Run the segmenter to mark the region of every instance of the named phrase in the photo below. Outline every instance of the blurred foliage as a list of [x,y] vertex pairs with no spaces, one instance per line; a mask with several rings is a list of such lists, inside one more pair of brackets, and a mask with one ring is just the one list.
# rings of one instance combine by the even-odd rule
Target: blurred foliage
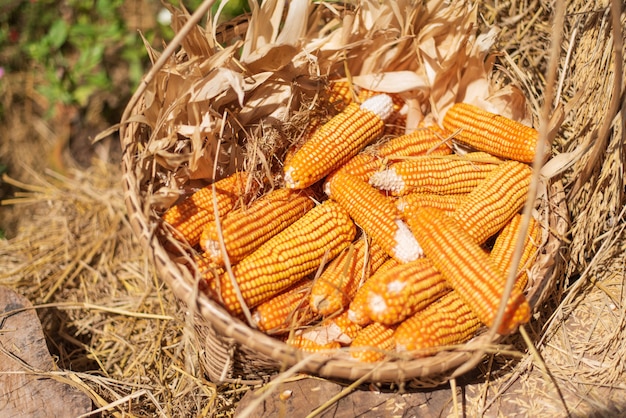
[[[149,63],[143,42],[137,31],[127,26],[128,13],[122,13],[124,7],[133,2],[120,0],[4,0],[0,2],[0,84],[3,75],[27,70],[38,75],[36,88],[49,102],[52,110],[54,102],[84,107],[91,96],[99,92],[133,91],[140,81]],[[159,22],[158,17],[151,28],[143,28],[143,34],[147,40],[157,45],[172,38],[173,33],[167,22]],[[228,0],[224,6],[221,13],[224,19],[230,19],[250,9],[247,0]],[[157,15],[161,5],[156,2],[137,0],[135,13],[141,13]],[[203,0],[182,0],[183,5],[192,12],[201,4]],[[113,76],[120,66],[124,66],[125,80]],[[219,1],[213,7],[214,14],[220,5]],[[179,1],[173,0],[172,4],[179,5]]]
[[[125,90],[133,90],[139,82],[148,63],[147,54],[141,38],[135,30],[129,30],[125,21],[126,16],[122,11],[125,0],[5,0],[0,5],[0,64],[5,75],[22,71],[30,71],[38,76],[36,88],[52,105],[58,102],[69,105],[85,106],[91,95],[101,92],[113,92],[121,90],[117,83],[126,83]],[[156,26],[143,34],[149,39],[162,36],[164,27]],[[120,73],[119,66],[123,66],[124,79],[113,74]]]
[[222,3],[225,3],[221,9],[220,16],[220,22],[227,21],[240,15],[247,12],[250,12],[250,8],[249,4],[247,0],[227,0],[225,1],[217,1],[212,7],[212,14],[216,14]]

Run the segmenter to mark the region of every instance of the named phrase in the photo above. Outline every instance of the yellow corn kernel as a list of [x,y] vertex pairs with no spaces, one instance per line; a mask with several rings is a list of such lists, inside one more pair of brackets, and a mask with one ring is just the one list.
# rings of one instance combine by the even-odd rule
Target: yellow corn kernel
[[[233,208],[239,198],[243,197],[248,174],[239,172],[212,184],[204,187],[170,208],[163,214],[162,219],[176,229],[191,246],[198,244],[204,225],[215,221],[213,200],[216,200],[220,218]],[[215,187],[215,196],[212,192]]]
[[533,162],[538,139],[538,132],[534,129],[518,122],[499,115],[488,112],[478,107],[465,103],[456,103],[446,113],[443,120],[443,125],[445,129],[451,132],[459,131],[455,138],[460,142],[478,150],[484,151],[499,157],[529,163]]
[[359,226],[371,237],[372,241],[378,245],[391,257],[400,262],[407,262],[416,259],[422,255],[422,251],[410,230],[401,219],[394,202],[390,200],[367,183],[354,177],[339,173],[330,184],[330,194],[350,215]]
[[333,81],[329,83],[329,87],[327,91],[327,95],[326,99],[327,103],[339,111],[343,110],[347,106],[354,101],[355,93],[354,95],[353,86],[347,81]]
[[[287,227],[301,217],[315,205],[307,193],[288,189],[275,189],[252,203],[249,207],[237,209],[230,212],[222,219],[220,223],[225,249],[231,263],[236,263],[252,252],[273,236]],[[212,222],[204,228],[200,240],[200,245],[205,251],[207,257],[219,265],[223,265],[224,261],[220,245],[220,235],[218,231],[216,222]]]
[[324,184],[324,192],[330,197],[330,184],[337,174],[341,173],[353,176],[367,182],[372,174],[382,167],[382,160],[372,153],[362,152],[350,159],[347,163],[343,165],[326,177]]
[[[490,258],[497,269],[507,275],[512,261],[515,246],[520,234],[521,218],[523,217],[517,213],[502,230],[496,239],[494,245],[490,254]],[[531,218],[528,232],[525,238],[523,250],[519,265],[517,271],[518,276],[515,286],[521,290],[525,288],[527,283],[528,277],[525,270],[529,268],[535,257],[540,244],[541,234],[541,229],[538,222],[533,218]]]
[[215,282],[224,271],[222,267],[216,264],[202,253],[193,255],[193,259],[197,268],[197,271],[201,279],[198,284],[199,290],[210,295],[213,299],[216,295],[209,290],[215,287]]
[[428,155],[448,155],[452,153],[451,148],[443,142],[449,134],[445,132],[435,125],[430,127],[417,129],[411,133],[396,137],[380,145],[376,150],[376,154],[382,158],[393,159],[399,157],[404,157],[424,155],[429,151]]
[[410,193],[428,193],[451,194],[469,193],[485,178],[488,173],[497,167],[499,160],[484,153],[470,153],[463,157],[455,156],[443,157],[420,156],[390,165],[388,169],[376,172],[370,178],[370,184],[382,190],[389,191],[394,195],[404,195]]
[[312,284],[311,280],[306,279],[299,282],[265,302],[256,307],[253,313],[252,318],[258,329],[267,333],[278,333],[287,331],[307,324],[318,316],[306,306]]
[[[244,301],[249,308],[257,306],[311,273],[317,270],[322,263],[335,257],[353,241],[356,233],[356,227],[345,211],[335,202],[327,201],[312,209],[301,218],[266,242],[231,269]],[[219,277],[219,299],[223,305],[231,314],[236,315],[242,312],[242,307],[239,302],[228,271]]]
[[365,239],[360,239],[355,244],[329,263],[325,270],[314,282],[310,295],[310,306],[313,311],[325,316],[343,310],[353,298],[360,284],[387,259],[386,253],[375,243],[368,244]]
[[301,334],[297,334],[288,337],[285,342],[286,344],[299,349],[305,352],[312,353],[322,353],[331,354],[337,349],[341,348],[341,344],[337,341],[333,341],[323,344],[317,342],[308,338]]
[[[491,326],[496,316],[505,285],[505,277],[492,264],[488,256],[465,230],[443,212],[433,208],[421,208],[408,221],[425,254],[453,288],[484,324]],[[503,320],[498,330],[500,334],[508,334],[514,331],[518,325],[529,321],[531,312],[530,307],[523,294],[519,290],[514,289],[507,303]]]
[[[350,303],[348,311],[348,317],[350,321],[361,326],[365,326],[371,322],[367,309],[367,299],[370,287],[375,283],[371,281],[372,276],[362,284],[357,291],[353,299]],[[380,268],[376,270],[374,274],[377,275],[394,267],[400,264],[392,258],[390,258],[382,264]]]
[[406,219],[408,217],[413,213],[422,207],[433,207],[448,213],[454,212],[460,205],[467,195],[465,194],[451,194],[443,195],[432,193],[410,193],[396,199],[396,206]]
[[442,297],[424,309],[416,313],[398,326],[394,334],[394,339],[397,351],[412,351],[415,357],[423,357],[436,353],[438,347],[460,344],[470,339],[476,332],[480,328],[481,324],[477,317],[459,295],[458,292],[452,291]]
[[293,156],[284,168],[284,177],[286,188],[305,188],[318,181],[349,160],[368,144],[380,136],[384,128],[384,120],[388,117],[392,110],[391,98],[385,95],[380,95],[367,100],[360,106],[352,104],[321,127]]
[[435,268],[429,259],[423,258],[411,262],[399,265],[384,272],[378,273],[371,278],[372,283],[369,287],[366,309],[371,320],[377,322],[388,325],[397,324],[430,304],[449,291],[449,285],[442,275]]
[[362,328],[358,325],[350,321],[348,317],[347,311],[343,311],[342,313],[326,318],[319,324],[302,331],[301,335],[305,338],[315,342],[321,345],[325,345],[332,342],[336,342],[345,347],[350,344]]
[[394,326],[389,326],[374,322],[362,329],[357,335],[352,342],[350,352],[353,357],[363,362],[371,363],[383,360],[386,356],[386,352],[393,351],[395,344],[393,337],[396,327]]
[[344,345],[349,345],[358,333],[362,328],[362,327],[356,324],[349,319],[348,313],[347,309],[340,314],[329,317],[322,322],[326,323],[336,328],[339,332],[339,335],[343,338],[339,341]]
[[490,172],[478,186],[466,196],[464,200],[455,212],[451,215],[479,245],[502,229],[507,223],[523,206],[527,197],[532,172],[530,166],[514,161],[508,161],[503,163]]

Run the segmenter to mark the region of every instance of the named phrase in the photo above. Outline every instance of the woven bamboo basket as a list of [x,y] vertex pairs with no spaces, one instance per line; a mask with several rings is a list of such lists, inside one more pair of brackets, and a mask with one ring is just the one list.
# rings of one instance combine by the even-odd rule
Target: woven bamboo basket
[[[210,183],[213,176],[220,177],[242,168],[250,169],[252,155],[263,154],[267,165],[255,164],[257,171],[266,170],[274,156],[285,152],[290,142],[281,140],[283,132],[293,132],[294,117],[313,102],[299,97],[314,97],[322,91],[328,79],[346,75],[346,67],[355,77],[355,82],[377,79],[385,72],[408,71],[416,66],[403,54],[402,43],[420,36],[411,30],[428,28],[428,19],[433,20],[433,28],[448,20],[456,24],[470,24],[460,28],[461,44],[479,41],[468,35],[475,9],[464,3],[461,9],[434,2],[417,5],[397,1],[396,6],[409,7],[405,21],[414,25],[403,33],[380,29],[366,18],[374,12],[394,21],[393,10],[371,10],[378,2],[363,2],[354,9],[348,10],[332,5],[311,6],[306,2],[293,2],[289,11],[263,6],[253,11],[243,43],[237,40],[236,24],[227,27],[232,38],[226,47],[218,47],[216,40],[217,32],[209,23],[205,29],[195,26],[186,12],[174,10],[174,30],[192,29],[181,36],[180,47],[174,53],[152,54],[166,64],[147,75],[145,87],[128,106],[121,127],[125,200],[132,229],[153,260],[160,277],[187,308],[191,317],[202,364],[210,380],[261,383],[277,372],[289,369],[338,380],[380,382],[412,382],[420,386],[436,386],[465,371],[484,353],[483,348],[501,342],[503,338],[485,329],[464,345],[421,359],[397,356],[390,360],[371,364],[358,362],[341,350],[330,354],[308,354],[252,328],[198,290],[199,275],[193,265],[191,248],[177,241],[159,218],[164,209],[193,189]],[[534,214],[545,229],[540,250],[530,273],[526,295],[534,310],[539,309],[543,297],[550,292],[561,271],[558,253],[569,224],[563,189],[559,182],[545,181],[539,184]],[[436,101],[434,88],[428,92],[420,91],[421,99],[431,99],[433,115],[461,96],[441,93]],[[395,45],[384,60],[362,60],[352,66],[350,61],[384,44]],[[312,40],[303,55],[303,42],[281,38],[278,28],[299,28],[300,36]],[[487,54],[480,51],[476,57],[466,53],[462,68],[485,62]],[[240,60],[248,75],[233,82],[231,76],[237,75]],[[350,23],[366,32],[349,35]],[[298,15],[296,9],[306,4],[306,11]],[[324,36],[325,46],[313,47]],[[339,41],[345,42],[338,47],[327,43]],[[212,94],[198,99],[200,93],[208,91]],[[269,136],[273,142],[262,150]],[[269,29],[258,24],[267,21]],[[422,8],[420,17],[414,16]]]

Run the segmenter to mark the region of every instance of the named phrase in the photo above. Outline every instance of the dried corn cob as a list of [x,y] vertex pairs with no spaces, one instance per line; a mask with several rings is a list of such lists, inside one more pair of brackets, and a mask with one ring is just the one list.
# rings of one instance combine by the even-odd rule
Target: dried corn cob
[[406,262],[414,260],[422,255],[422,251],[414,237],[406,225],[400,218],[399,214],[393,202],[387,198],[367,183],[352,176],[338,173],[330,184],[330,194],[350,215],[361,228],[371,237],[373,242],[380,246],[388,255],[400,262]]
[[[487,326],[491,326],[498,310],[499,303],[504,291],[505,283],[505,278],[492,264],[488,257],[466,231],[443,212],[433,208],[420,208],[415,215],[409,219],[409,223],[415,235],[423,248],[426,255],[443,275],[450,285],[468,305],[480,320]],[[514,289],[507,304],[503,320],[498,330],[500,334],[508,334],[515,330],[519,324],[527,322],[530,318],[530,307],[523,295],[519,290]]]
[[297,335],[290,336],[286,339],[285,343],[291,346],[299,349],[305,352],[314,353],[325,353],[330,354],[341,347],[340,342],[333,341],[323,344],[317,343],[316,341],[312,340],[301,334],[295,334]]
[[[370,278],[365,281],[357,291],[355,296],[349,306],[348,317],[350,321],[361,326],[365,326],[371,322],[367,309],[367,299],[370,287],[374,284]],[[392,258],[390,258],[373,274],[377,275],[400,264]]]
[[418,192],[428,193],[451,194],[468,193],[472,190],[497,166],[498,160],[484,153],[470,153],[463,157],[437,157],[425,156],[395,163],[386,170],[376,172],[370,178],[370,184],[382,190],[390,191],[395,195],[403,195]]
[[329,87],[327,91],[327,96],[326,101],[338,111],[342,110],[347,106],[354,101],[354,94],[352,85],[347,81],[334,81],[329,83]]
[[331,327],[335,328],[339,330],[341,339],[336,339],[340,342],[345,345],[350,344],[355,337],[362,328],[362,327],[356,324],[349,319],[348,313],[347,309],[338,315],[331,316],[322,322],[327,324]]
[[418,312],[398,326],[393,337],[398,351],[415,351],[414,356],[419,357],[435,354],[437,347],[462,343],[470,339],[476,332],[480,328],[481,324],[477,317],[459,295],[458,292],[452,291],[445,295],[440,299],[424,309]]
[[[506,226],[502,230],[496,239],[490,255],[490,258],[497,269],[505,274],[508,274],[517,240],[519,239],[519,235],[521,222],[521,215],[514,216]],[[524,248],[517,271],[518,277],[516,283],[516,287],[522,290],[526,287],[528,277],[525,270],[529,265],[536,254],[540,241],[541,230],[537,221],[532,217],[524,243]]]
[[531,177],[531,170],[529,166],[515,161],[506,161],[489,173],[485,179],[471,192],[467,196],[452,216],[477,243],[481,244],[502,229],[508,222],[523,206],[526,200]]
[[[239,198],[243,196],[247,179],[247,174],[243,172],[239,172],[205,187],[197,191],[179,203],[168,209],[162,216],[163,220],[180,232],[191,246],[198,244],[203,228],[206,224],[214,221],[215,215],[213,203],[214,198],[217,202],[218,212],[220,216],[224,216],[227,212],[231,210]],[[215,196],[212,190],[215,188]]]
[[385,93],[364,88],[361,88],[358,93],[357,100],[359,103],[363,103],[368,100],[374,97],[381,95],[385,95],[391,98],[393,108],[393,112],[397,112],[401,110],[405,104],[405,101],[400,94],[396,93]]
[[259,330],[269,333],[275,333],[287,331],[296,327],[305,325],[312,321],[317,315],[307,307],[307,301],[312,285],[312,281],[308,279],[304,279],[272,298],[256,307],[253,313],[252,318]]
[[451,132],[459,131],[455,138],[459,141],[476,149],[504,158],[529,163],[533,161],[538,139],[538,132],[532,128],[502,116],[491,113],[472,105],[465,103],[455,103],[447,112],[443,120],[443,125],[445,129]]
[[355,155],[366,145],[380,136],[384,128],[384,121],[392,111],[391,97],[384,95],[379,95],[367,100],[360,106],[352,104],[321,127],[295,154],[285,166],[284,171],[285,184],[289,188],[305,188],[321,179],[346,162]]
[[323,273],[315,280],[310,293],[310,306],[313,311],[325,316],[343,310],[353,298],[360,284],[388,258],[385,252],[375,243],[368,244],[365,239],[359,239],[356,244],[329,263]]
[[[331,260],[352,242],[356,233],[356,228],[346,212],[336,203],[328,201],[317,206],[291,225],[265,243],[255,251],[232,268],[233,274],[244,301],[249,308],[257,306],[316,270],[324,260]],[[219,278],[219,287],[215,290],[226,309],[235,316],[243,311],[237,297],[230,275],[226,273]]]
[[358,325],[350,321],[347,314],[347,310],[339,314],[329,317],[325,319],[318,325],[302,331],[301,335],[304,337],[321,345],[325,345],[332,342],[337,342],[344,346],[349,345],[353,340],[362,328]]
[[372,174],[382,167],[382,160],[373,154],[365,152],[362,152],[353,157],[345,164],[340,167],[329,175],[327,177],[324,183],[324,192],[330,197],[330,184],[337,174],[341,173],[351,175],[364,181],[367,182]]
[[396,327],[385,325],[374,322],[362,329],[357,335],[352,342],[350,352],[353,357],[363,362],[375,362],[383,360],[386,356],[385,352],[388,352],[394,349],[395,345],[393,337]]
[[429,259],[423,258],[409,263],[399,265],[384,272],[376,274],[370,279],[372,283],[369,288],[366,311],[372,321],[388,325],[392,325],[400,322],[429,305],[451,289],[442,275],[435,268]]
[[429,155],[447,155],[451,154],[451,148],[442,141],[450,135],[436,126],[431,126],[427,128],[420,128],[409,134],[407,134],[391,139],[381,145],[376,149],[376,153],[379,157],[392,159],[395,157],[403,157],[424,155],[432,149]]
[[405,218],[410,216],[421,207],[433,207],[448,213],[454,212],[460,205],[467,195],[465,194],[455,194],[443,195],[432,193],[412,193],[399,197],[396,201],[396,206]]
[[213,299],[216,295],[209,290],[215,286],[215,282],[224,271],[224,269],[216,264],[203,254],[193,254],[193,259],[197,268],[198,273],[202,279],[199,282],[199,290],[206,293],[209,293]]
[[[314,202],[307,193],[286,189],[275,189],[254,202],[247,208],[236,209],[227,214],[221,222],[221,228],[225,249],[231,263],[236,263],[256,249],[263,243],[298,219],[314,206]],[[223,256],[220,246],[220,236],[215,222],[211,222],[204,228],[200,240],[200,245],[205,251],[208,257],[218,265],[223,265]]]

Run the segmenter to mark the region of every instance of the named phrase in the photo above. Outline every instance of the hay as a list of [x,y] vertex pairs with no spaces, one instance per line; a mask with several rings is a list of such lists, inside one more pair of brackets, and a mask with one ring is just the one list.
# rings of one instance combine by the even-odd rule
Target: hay
[[[543,175],[560,176],[565,181],[568,207],[572,217],[570,236],[558,253],[566,262],[566,270],[540,312],[542,318],[531,324],[530,331],[535,337],[538,351],[550,376],[540,370],[540,365],[530,354],[498,377],[486,373],[487,381],[477,387],[468,387],[467,397],[470,415],[491,415],[501,410],[531,416],[562,416],[571,413],[577,416],[614,414],[624,409],[624,359],[626,355],[624,317],[626,302],[624,291],[626,258],[624,251],[624,171],[625,117],[624,110],[610,109],[610,99],[624,95],[623,78],[615,77],[614,70],[625,71],[620,63],[626,55],[623,42],[615,42],[610,9],[614,2],[598,4],[577,1],[565,2],[566,14],[555,99],[555,117],[563,120],[552,146],[557,157],[542,170]],[[501,73],[516,75],[530,102],[539,104],[546,86],[543,76],[547,63],[543,62],[553,28],[546,24],[551,21],[552,4],[534,2],[519,7],[524,10],[519,21],[504,20],[506,36],[502,44],[507,52],[503,60],[507,69]],[[610,121],[605,144],[597,138],[603,121]],[[602,146],[601,157],[590,163],[593,146]],[[588,183],[580,181],[587,167],[592,168]],[[618,32],[626,23],[626,16],[622,10]],[[505,11],[487,8],[494,18]],[[534,104],[532,113],[538,113]]]
[[233,385],[218,386],[206,380],[194,360],[198,356],[196,346],[185,331],[185,313],[170,292],[158,281],[153,267],[133,236],[128,225],[119,181],[121,177],[119,167],[98,160],[86,171],[72,171],[70,178],[51,171],[43,175],[31,173],[34,180],[26,185],[5,176],[4,181],[21,190],[14,198],[2,203],[15,205],[23,215],[18,234],[14,239],[0,241],[0,284],[11,286],[32,301],[41,319],[51,352],[57,359],[58,371],[50,374],[73,383],[90,396],[96,408],[112,416],[181,416],[192,414],[219,416],[230,415],[235,402],[246,389]]

